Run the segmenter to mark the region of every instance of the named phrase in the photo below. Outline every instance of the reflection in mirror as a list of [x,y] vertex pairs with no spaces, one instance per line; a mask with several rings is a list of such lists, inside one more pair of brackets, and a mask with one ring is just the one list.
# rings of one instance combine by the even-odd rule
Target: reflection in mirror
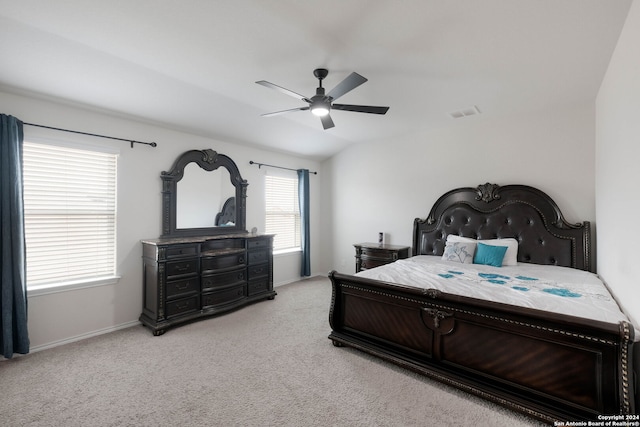
[[[228,198],[234,197],[236,190],[231,181],[230,174],[226,168],[219,168],[213,171],[206,171],[195,163],[191,163],[185,166],[183,178],[177,183],[176,200],[176,225],[177,229],[192,228],[215,227],[216,214],[222,211],[223,205]],[[219,224],[222,225],[235,225],[233,220],[233,224]]]

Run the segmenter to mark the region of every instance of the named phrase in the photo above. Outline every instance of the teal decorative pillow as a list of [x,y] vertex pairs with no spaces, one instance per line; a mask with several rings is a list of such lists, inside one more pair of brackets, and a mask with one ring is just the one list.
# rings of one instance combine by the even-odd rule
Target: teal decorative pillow
[[442,258],[444,260],[452,261],[462,263],[471,264],[473,261],[474,254],[476,247],[476,242],[453,242],[447,241],[444,252]]
[[493,266],[497,267],[501,267],[507,248],[506,246],[495,246],[478,243],[477,246],[473,261],[474,264],[481,264]]
[[513,266],[517,265],[517,257],[519,245],[518,241],[514,238],[497,238],[499,239],[483,240],[479,240],[478,242],[489,245],[496,246],[504,246],[508,247],[504,257],[502,265],[505,266]]

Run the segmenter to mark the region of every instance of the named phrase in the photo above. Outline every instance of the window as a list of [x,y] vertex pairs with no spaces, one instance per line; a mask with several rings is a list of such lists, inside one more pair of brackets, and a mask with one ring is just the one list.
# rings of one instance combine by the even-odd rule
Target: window
[[265,180],[266,204],[266,221],[265,232],[269,234],[275,234],[274,241],[274,250],[296,249],[300,248],[300,216],[298,196],[298,181],[297,177],[287,177],[270,175],[266,175]]
[[27,259],[27,288],[32,289],[48,285],[58,285],[94,281],[115,276],[116,234],[116,154],[35,143],[25,141],[23,149],[24,201],[25,232]]

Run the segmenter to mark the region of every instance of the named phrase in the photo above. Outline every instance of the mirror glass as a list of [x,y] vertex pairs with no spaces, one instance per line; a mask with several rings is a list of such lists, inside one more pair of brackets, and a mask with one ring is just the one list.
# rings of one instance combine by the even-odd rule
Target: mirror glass
[[235,196],[236,189],[232,184],[229,172],[226,168],[221,168],[211,171],[206,171],[195,163],[190,163],[184,167],[184,176],[176,185],[176,228],[180,229],[191,228],[198,228],[235,225],[235,221],[224,224],[216,224],[216,214],[222,211],[224,203],[231,197]]

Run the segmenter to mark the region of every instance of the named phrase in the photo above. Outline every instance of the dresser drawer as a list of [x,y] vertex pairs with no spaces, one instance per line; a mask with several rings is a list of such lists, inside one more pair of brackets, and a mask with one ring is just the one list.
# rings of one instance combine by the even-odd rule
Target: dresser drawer
[[271,290],[269,285],[269,281],[266,277],[259,280],[250,281],[248,284],[248,296],[252,296],[261,293]]
[[248,248],[248,249],[261,248],[270,248],[269,239],[250,239],[247,244]]
[[233,284],[239,283],[243,283],[246,279],[246,272],[244,268],[242,269],[219,274],[214,274],[210,275],[202,276],[202,290],[203,292],[217,288],[222,287],[226,287]]
[[361,261],[360,266],[361,269],[369,269],[383,265],[388,264],[389,262],[385,260],[369,259],[364,259],[364,257]]
[[166,299],[173,299],[182,295],[199,292],[199,282],[197,277],[192,277],[192,278],[175,281],[171,281],[167,282],[166,287]]
[[197,274],[198,259],[191,259],[180,261],[174,261],[166,263],[166,276],[168,279],[172,277],[180,276],[193,275]]
[[204,257],[201,259],[202,267],[201,269],[203,273],[212,271],[228,269],[245,265],[245,253],[243,252],[239,254],[224,255],[212,257]]
[[261,277],[268,277],[268,276],[270,269],[270,265],[267,263],[263,264],[254,266],[250,266],[248,269],[248,279],[250,280]]
[[398,259],[398,255],[397,252],[393,252],[385,250],[370,248],[362,248],[361,255],[363,258],[366,257],[381,259],[382,260],[393,261]]
[[242,285],[234,286],[222,290],[206,293],[202,295],[202,304],[203,308],[221,305],[226,304],[240,300],[245,298],[245,286],[243,283]]
[[165,255],[167,259],[179,257],[192,256],[196,256],[198,253],[198,245],[179,245],[177,246],[173,246],[166,248]]
[[202,252],[220,250],[245,249],[245,239],[214,239],[206,241],[202,245]]
[[256,250],[248,252],[248,263],[249,265],[262,263],[268,261],[269,257],[269,252],[266,248],[265,250]]
[[174,316],[185,314],[190,312],[194,312],[199,310],[200,307],[198,295],[187,298],[185,298],[172,301],[166,303],[166,315],[168,318]]

